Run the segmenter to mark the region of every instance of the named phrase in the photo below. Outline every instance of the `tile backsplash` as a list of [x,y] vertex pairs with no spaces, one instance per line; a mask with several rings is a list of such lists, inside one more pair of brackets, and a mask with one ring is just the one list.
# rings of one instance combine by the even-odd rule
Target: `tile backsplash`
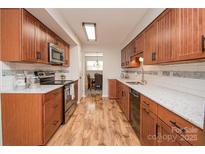
[[[170,77],[178,77],[183,78],[198,79],[205,80],[205,62],[201,62],[199,63],[192,63],[184,64],[166,65],[144,65],[144,73],[147,74],[152,75],[156,75]],[[127,73],[131,76],[136,75],[141,73],[141,69],[139,68],[136,68],[132,69],[122,69],[121,72],[126,73]]]
[[4,62],[0,62],[1,64],[1,88],[4,89],[11,88],[14,86],[15,78],[16,73],[21,73],[26,72],[26,74],[30,73],[34,73],[34,71],[40,71],[38,70],[47,71],[54,71],[56,74],[56,78],[59,79],[61,74],[64,74],[66,77],[66,79],[70,72],[69,68],[64,67],[60,66],[53,66],[42,64],[35,64],[18,63]]
[[[201,97],[205,97],[205,62],[202,62],[198,63],[190,63],[184,64],[164,65],[153,65],[147,66],[149,65],[144,65],[145,80],[146,80],[151,84],[155,84],[161,86],[188,93],[196,95]],[[141,79],[141,68],[135,68],[133,69],[122,69],[121,71],[122,73],[126,73],[128,74],[130,79]]]

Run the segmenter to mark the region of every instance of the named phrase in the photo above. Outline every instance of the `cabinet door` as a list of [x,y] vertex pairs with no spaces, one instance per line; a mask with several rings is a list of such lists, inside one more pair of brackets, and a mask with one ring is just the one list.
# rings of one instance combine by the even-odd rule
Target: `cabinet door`
[[114,99],[117,98],[117,80],[113,79],[109,79],[108,82],[109,86],[108,87],[109,92],[108,93],[110,99]]
[[136,39],[135,46],[136,52],[137,54],[145,51],[144,50],[145,45],[144,47],[145,40],[144,33],[141,33]]
[[180,39],[181,49],[179,53],[179,59],[182,60],[188,60],[200,58],[205,57],[205,55],[202,48],[202,37],[204,28],[203,26],[205,21],[204,20],[204,9],[194,8],[184,8],[180,9],[180,24],[181,22],[180,28],[181,36],[180,34]]
[[27,12],[28,11],[23,10],[23,15],[22,32],[22,60],[24,61],[35,62],[36,60],[36,52],[35,45],[36,29],[36,21],[34,17]]
[[74,83],[74,88],[75,98],[76,104],[78,100],[78,81],[77,79]]
[[126,49],[124,49],[126,48],[122,49],[121,54],[121,66],[122,68],[126,67]]
[[157,139],[157,144],[161,146],[187,146],[192,145],[190,144],[177,134],[175,133],[174,132],[169,126],[165,124],[162,120],[158,119],[157,135],[158,141]]
[[118,95],[119,97],[118,101],[119,99],[118,103],[122,110],[123,106],[122,103],[123,105],[123,90],[122,83],[119,82],[118,85],[119,95]]
[[129,122],[130,118],[130,104],[129,101],[130,103],[129,98],[129,87],[128,87],[125,85],[123,85],[123,110],[125,115]]
[[157,59],[158,57],[158,62],[164,62],[175,61],[177,60],[177,56],[180,50],[180,39],[179,34],[180,36],[179,29],[179,13],[178,9],[168,9],[161,15],[157,21],[158,35],[158,54]]
[[55,35],[53,32],[49,31],[48,30],[47,39],[48,43],[51,43],[56,44]]
[[55,132],[62,122],[62,102],[63,100],[62,89],[58,89],[56,90],[51,92],[45,95],[44,103],[45,119],[45,137],[44,142],[47,143],[47,142],[50,138]]
[[44,26],[39,22],[37,22],[36,29],[36,55],[37,59],[39,62],[48,63],[48,47],[47,34],[47,30],[45,26]]
[[64,66],[65,66],[69,67],[70,65],[70,55],[69,46],[70,45],[66,44],[64,46]]
[[145,44],[144,59],[144,64],[153,64],[157,63],[157,26],[156,22],[152,23],[145,31]]
[[140,126],[141,131],[140,135],[142,144],[147,146],[151,146],[156,145],[156,134],[157,128],[156,130],[157,124],[157,116],[150,111],[148,109],[146,105],[147,104],[145,104],[141,102],[140,106],[141,114],[141,119],[140,124],[141,122],[141,128]]

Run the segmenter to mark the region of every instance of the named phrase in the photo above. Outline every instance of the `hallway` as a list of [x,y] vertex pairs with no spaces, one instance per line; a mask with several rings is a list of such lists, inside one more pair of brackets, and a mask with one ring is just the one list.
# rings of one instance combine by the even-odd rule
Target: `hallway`
[[52,138],[47,145],[49,146],[54,145],[58,146],[62,145],[67,146],[71,145],[76,146],[81,146],[79,145],[88,146],[93,146],[102,145],[111,146],[115,145],[122,146],[133,146],[140,145],[139,141],[130,125],[116,102],[111,100],[104,100],[98,95],[90,95],[83,99],[77,108],[75,112],[67,124],[60,126],[59,130],[56,133]]

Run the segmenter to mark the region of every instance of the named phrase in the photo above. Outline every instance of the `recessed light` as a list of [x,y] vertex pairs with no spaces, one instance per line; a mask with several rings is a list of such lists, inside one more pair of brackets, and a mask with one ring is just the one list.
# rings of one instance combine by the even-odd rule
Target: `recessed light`
[[96,41],[96,23],[89,23],[83,22],[82,24],[84,28],[84,30],[86,34],[88,40],[91,41]]

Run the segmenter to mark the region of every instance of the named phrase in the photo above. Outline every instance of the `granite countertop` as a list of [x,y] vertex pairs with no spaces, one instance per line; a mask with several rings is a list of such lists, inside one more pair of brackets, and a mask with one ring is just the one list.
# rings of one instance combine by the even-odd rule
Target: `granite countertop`
[[4,94],[9,93],[17,93],[15,94],[22,93],[31,93],[44,94],[59,88],[63,87],[63,85],[40,85],[40,86],[32,88],[15,88],[3,90],[0,92]]
[[131,88],[135,90],[154,101],[155,102],[164,107],[180,116],[186,120],[202,129],[203,129],[204,123],[204,113],[205,101],[205,97],[201,97],[189,94],[190,93],[184,93],[176,90],[170,89],[160,86],[146,84],[148,85],[132,85],[125,82],[130,82],[131,80],[120,79],[116,79]]

